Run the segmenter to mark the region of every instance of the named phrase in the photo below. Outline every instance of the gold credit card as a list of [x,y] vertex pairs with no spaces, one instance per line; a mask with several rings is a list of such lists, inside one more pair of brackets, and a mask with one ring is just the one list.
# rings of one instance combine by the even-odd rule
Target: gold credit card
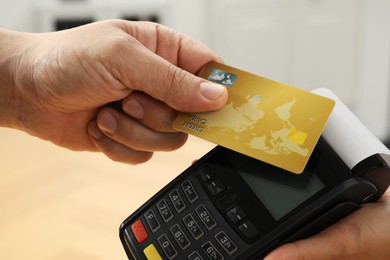
[[211,62],[205,66],[200,76],[210,81],[224,85],[228,90],[229,98],[225,106],[218,111],[188,114],[180,113],[174,121],[174,128],[217,144],[297,174],[301,173],[308,161],[335,104],[333,100],[265,78],[222,64]]

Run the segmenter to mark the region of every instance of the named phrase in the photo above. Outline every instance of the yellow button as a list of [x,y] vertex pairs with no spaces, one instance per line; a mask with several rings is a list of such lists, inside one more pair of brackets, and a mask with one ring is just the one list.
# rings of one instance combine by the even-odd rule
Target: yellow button
[[150,244],[150,245],[143,250],[143,251],[145,255],[148,260],[162,260],[161,256],[160,255],[157,250],[153,244]]

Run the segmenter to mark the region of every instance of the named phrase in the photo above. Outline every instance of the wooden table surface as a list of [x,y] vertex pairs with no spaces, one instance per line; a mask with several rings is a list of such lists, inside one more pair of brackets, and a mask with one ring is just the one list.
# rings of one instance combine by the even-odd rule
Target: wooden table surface
[[119,226],[122,221],[160,189],[190,165],[193,160],[200,157],[212,148],[213,144],[193,137],[179,150],[167,153],[158,153],[147,163],[135,166],[114,162],[99,153],[73,152],[12,129],[0,128],[0,259],[22,260],[42,260],[81,259],[85,260],[110,259],[127,259],[119,238]]

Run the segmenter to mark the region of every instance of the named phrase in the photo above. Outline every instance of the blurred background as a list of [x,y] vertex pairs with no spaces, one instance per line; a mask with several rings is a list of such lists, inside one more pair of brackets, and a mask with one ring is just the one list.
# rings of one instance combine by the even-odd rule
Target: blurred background
[[[390,1],[386,0],[155,0],[17,0],[9,1],[1,0],[0,5],[0,27],[27,32],[45,32],[65,29],[95,21],[114,18],[133,20],[147,20],[161,23],[191,36],[206,44],[221,56],[227,64],[297,87],[308,90],[323,87],[332,89],[378,138],[387,143],[390,139],[390,19]],[[99,154],[71,152],[13,130],[0,128],[0,259],[126,259],[118,237],[118,228],[121,221],[178,174],[211,148],[212,144],[192,137],[183,148],[171,153],[158,153],[149,163],[138,166],[129,166],[113,162]]]

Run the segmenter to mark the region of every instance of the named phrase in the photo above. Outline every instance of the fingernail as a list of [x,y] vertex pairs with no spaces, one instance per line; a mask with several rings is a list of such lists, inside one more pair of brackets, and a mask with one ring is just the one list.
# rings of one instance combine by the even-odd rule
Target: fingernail
[[207,99],[211,100],[215,100],[219,98],[226,90],[226,89],[224,86],[217,84],[209,82],[202,82],[200,85],[200,91],[203,96]]
[[135,99],[130,99],[123,104],[123,111],[127,114],[137,119],[142,119],[144,116],[144,110],[141,104]]
[[95,122],[89,125],[88,130],[89,134],[94,138],[98,140],[99,139],[103,136],[103,134],[97,126]]
[[109,134],[114,134],[117,128],[117,122],[111,112],[105,111],[102,115],[98,117],[98,125],[100,129],[101,130]]

